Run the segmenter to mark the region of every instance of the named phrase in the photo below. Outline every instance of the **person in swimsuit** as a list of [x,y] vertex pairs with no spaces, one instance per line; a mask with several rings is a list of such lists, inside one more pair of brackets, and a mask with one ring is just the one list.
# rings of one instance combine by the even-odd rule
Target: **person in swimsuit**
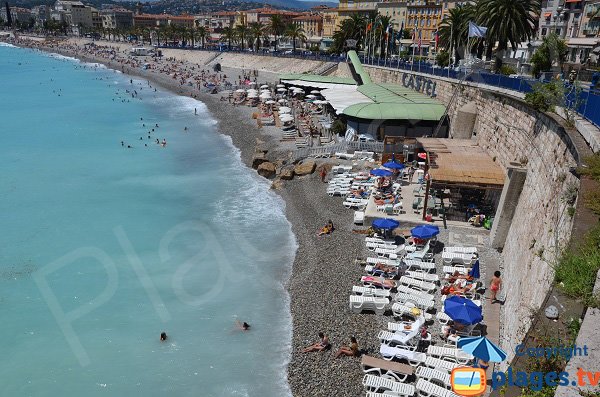
[[501,275],[500,271],[495,271],[491,281],[490,283],[491,297],[491,303],[494,303],[498,301],[497,298],[497,294],[500,290],[502,287],[502,281],[500,277]]
[[161,332],[160,337],[160,341],[162,342],[166,341],[168,337],[167,336],[166,332]]
[[244,331],[248,331],[250,327],[250,326],[247,322],[243,322],[243,323],[238,320],[236,320],[236,323],[239,328]]
[[319,351],[323,351],[329,348],[330,346],[329,338],[322,332],[319,332],[318,335],[320,339],[320,341],[302,350],[304,351],[301,351],[305,353],[308,352]]
[[342,346],[335,355],[335,358],[337,358],[341,355],[352,356],[356,357],[359,355],[359,351],[358,344],[356,339],[353,335],[350,339],[351,340],[351,344],[348,348],[348,346]]

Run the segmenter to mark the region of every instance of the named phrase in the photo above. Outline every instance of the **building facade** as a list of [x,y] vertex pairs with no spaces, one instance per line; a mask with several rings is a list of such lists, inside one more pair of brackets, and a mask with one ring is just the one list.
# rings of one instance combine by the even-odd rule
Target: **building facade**
[[102,21],[102,27],[105,29],[110,29],[125,30],[131,28],[133,25],[133,12],[122,8],[112,8],[114,9],[102,10],[100,13]]
[[415,38],[414,41],[417,47],[420,41],[422,49],[427,49],[435,43],[435,34],[442,20],[444,8],[444,2],[440,0],[407,0],[407,6],[405,24],[405,28],[414,33]]
[[407,1],[385,1],[378,3],[377,8],[378,12],[383,16],[389,17],[395,31],[399,31],[403,25],[405,28],[406,24],[405,21],[407,13]]
[[295,18],[291,20],[302,28],[307,39],[306,44],[309,45],[319,45],[323,37],[323,16],[318,14],[307,14]]

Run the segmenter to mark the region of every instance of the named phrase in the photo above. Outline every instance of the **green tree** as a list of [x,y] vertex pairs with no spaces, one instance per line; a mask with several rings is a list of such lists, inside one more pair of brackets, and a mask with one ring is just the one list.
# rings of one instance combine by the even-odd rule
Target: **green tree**
[[487,43],[487,54],[491,55],[493,47],[497,42],[496,53],[496,69],[498,70],[501,66],[504,53],[510,46],[514,52],[518,47],[519,43],[530,40],[533,36],[536,29],[542,4],[537,0],[479,0],[476,6],[477,21],[479,25],[487,27],[486,39]]
[[331,49],[332,52],[339,53],[343,51],[346,44],[346,40],[357,40],[357,47],[361,48],[365,48],[365,33],[368,22],[363,16],[354,13],[351,17],[342,21],[333,35],[333,43]]
[[441,50],[436,56],[436,61],[437,65],[441,67],[445,67],[449,65],[450,61],[450,56],[448,51],[444,50]]
[[231,26],[225,26],[222,31],[220,40],[222,41],[226,41],[228,44],[228,49],[231,49],[232,42],[234,41],[236,37],[236,33],[234,28]]
[[530,61],[532,65],[532,74],[536,77],[540,76],[541,72],[550,71],[554,64],[558,65],[562,70],[562,65],[565,61],[568,53],[568,48],[566,42],[559,37],[556,33],[551,33],[544,38],[542,43],[534,53]]
[[459,5],[449,10],[448,14],[442,21],[439,28],[440,41],[440,45],[448,51],[453,50],[454,59],[458,61],[461,57],[458,49],[467,45],[468,31],[468,25],[469,21],[473,20],[475,15],[475,8],[470,4],[468,3],[463,5]]
[[280,36],[282,36],[286,29],[286,25],[282,18],[280,14],[276,14],[271,16],[268,28],[269,32],[274,35],[275,41],[275,51],[277,51],[278,45],[278,40]]
[[195,37],[200,40],[201,44],[201,46],[204,50],[205,46],[206,39],[208,36],[208,31],[204,25],[200,25],[202,26],[198,26],[195,30]]
[[245,47],[244,43],[246,38],[249,34],[249,29],[248,25],[244,24],[240,24],[235,27],[235,31],[236,35],[237,36],[241,43],[241,49],[243,50]]
[[249,35],[252,39],[252,45],[255,49],[255,51],[258,51],[260,47],[261,41],[265,33],[266,27],[262,22],[253,22],[248,25],[249,29]]
[[303,43],[306,39],[304,29],[298,24],[292,23],[285,29],[284,36],[291,40],[293,44],[293,51],[296,52],[296,44],[298,39]]

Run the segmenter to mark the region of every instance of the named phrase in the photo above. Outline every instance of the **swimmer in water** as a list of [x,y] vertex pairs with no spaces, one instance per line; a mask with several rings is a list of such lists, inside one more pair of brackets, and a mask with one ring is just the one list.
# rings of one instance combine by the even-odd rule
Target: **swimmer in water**
[[160,337],[160,341],[162,342],[166,341],[168,337],[167,336],[166,332],[162,331],[164,332],[161,332]]
[[124,146],[124,142],[122,141],[121,140],[121,145]]
[[238,320],[236,320],[236,324],[238,327],[239,328],[244,331],[248,331],[250,327],[250,325],[246,322],[241,322]]
[[162,145],[164,148],[167,144],[167,143],[166,139],[163,138]]

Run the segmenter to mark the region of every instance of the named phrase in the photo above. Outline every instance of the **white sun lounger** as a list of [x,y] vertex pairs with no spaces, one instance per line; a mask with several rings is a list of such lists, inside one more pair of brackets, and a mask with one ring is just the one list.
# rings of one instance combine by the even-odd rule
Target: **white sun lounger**
[[398,246],[378,247],[374,250],[378,257],[388,257],[394,259],[405,256],[405,252],[404,245],[403,245]]
[[361,362],[361,367],[364,373],[382,376],[387,375],[397,379],[398,381],[403,382],[408,378],[406,377],[413,375],[414,371],[410,365],[400,363],[392,362],[378,358],[373,357],[366,355],[362,355]]
[[383,330],[379,331],[378,338],[382,344],[383,343],[393,346],[400,345],[400,346],[409,350],[416,350],[418,345],[419,337],[419,330],[417,329],[407,332],[399,331],[391,332],[393,331]]
[[362,276],[361,279],[363,286],[370,286],[380,288],[388,289],[396,288],[397,284],[395,281],[376,276]]
[[[369,274],[373,274],[375,271],[375,265],[366,265],[364,269],[365,272]],[[386,273],[386,276],[384,277],[391,278],[395,278],[398,274],[397,267],[396,270],[394,273]],[[379,274],[383,272],[381,270],[377,270],[377,275],[381,275]]]
[[366,237],[365,240],[365,242],[375,242],[391,244],[395,244],[395,240],[384,239],[377,237]]
[[405,397],[405,396],[396,392],[388,390],[381,392],[375,392],[367,391],[366,393],[366,397]]
[[[397,292],[402,294],[406,294],[426,300],[435,300],[435,299],[434,295],[418,290],[412,289],[411,287],[404,285],[397,285]],[[402,296],[398,298],[404,298],[404,296]],[[393,300],[396,300],[395,296]]]
[[456,265],[452,266],[448,265],[444,265],[443,268],[443,272],[447,274],[451,275],[457,272],[462,275],[467,275],[470,270],[470,268],[466,267],[463,265]]
[[368,203],[368,200],[364,199],[359,199],[347,198],[343,203],[344,207],[348,209],[355,208],[361,211],[365,209]]
[[434,300],[424,299],[421,296],[403,293],[398,293],[394,296],[394,300],[399,303],[413,302],[416,307],[423,310],[431,310],[434,306]]
[[417,392],[419,396],[424,397],[460,397],[453,392],[435,384],[423,378],[419,378],[416,385]]
[[366,244],[366,248],[371,251],[375,251],[377,248],[381,248],[391,250],[395,250],[399,247],[392,242],[367,241]]
[[422,364],[426,361],[427,357],[425,353],[417,352],[401,348],[402,347],[393,347],[386,344],[381,344],[380,349],[380,353],[384,359],[390,361],[394,359],[394,358],[407,360],[411,366],[416,367]]
[[442,258],[444,263],[448,264],[457,263],[461,263],[465,265],[471,265],[477,260],[477,256],[473,254],[469,254],[452,252],[442,252]]
[[415,373],[417,377],[430,381],[434,379],[441,382],[447,386],[447,387],[451,387],[450,380],[450,374],[444,371],[439,371],[439,370],[423,366],[417,368]]
[[369,264],[375,265],[378,263],[382,263],[389,266],[399,266],[400,262],[396,260],[385,258],[369,257],[366,259],[366,263]]
[[399,281],[399,285],[400,284],[404,285],[427,292],[432,292],[436,290],[436,285],[432,283],[421,280],[416,279],[406,276],[402,276]]
[[443,252],[453,252],[467,254],[477,254],[478,252],[477,248],[475,247],[466,247],[452,246],[448,246],[443,248]]
[[453,369],[464,365],[458,363],[430,356],[426,356],[425,362],[425,366],[450,373]]
[[363,379],[363,384],[365,388],[369,391],[375,392],[380,391],[392,391],[396,393],[400,396],[407,397],[412,397],[415,392],[415,387],[401,382],[397,381],[391,377],[385,376],[378,376],[374,375],[366,374]]
[[473,356],[454,346],[447,345],[441,346],[430,345],[427,349],[427,354],[433,357],[447,359],[455,360],[457,363],[465,365],[470,361],[473,360]]
[[439,311],[436,315],[437,320],[443,325],[447,325],[452,320],[445,312],[441,311]]
[[406,265],[408,270],[418,269],[426,271],[430,271],[435,269],[435,263],[431,262],[427,262],[409,259],[404,257],[403,261]]
[[353,295],[372,296],[382,298],[390,298],[391,294],[389,290],[380,289],[361,286],[353,286],[352,291]]
[[352,312],[357,314],[362,312],[366,310],[370,311],[374,311],[377,315],[383,315],[389,302],[387,298],[383,298],[371,296],[350,295],[349,300],[349,306]]
[[[408,304],[396,303],[392,304],[392,312],[394,317],[399,318],[409,315],[414,317],[419,316],[423,316],[427,322],[432,319],[432,315],[414,306]],[[417,309],[419,313],[417,314],[413,313]]]
[[439,277],[435,274],[429,273],[422,271],[406,271],[405,274],[406,275],[412,278],[429,282],[434,283],[440,282],[439,281]]
[[388,322],[388,330],[391,331],[401,331],[406,330],[405,326],[410,326],[412,330],[412,328],[419,329],[424,325],[426,320],[423,316],[418,316],[414,322],[402,322],[396,323],[392,322]]

